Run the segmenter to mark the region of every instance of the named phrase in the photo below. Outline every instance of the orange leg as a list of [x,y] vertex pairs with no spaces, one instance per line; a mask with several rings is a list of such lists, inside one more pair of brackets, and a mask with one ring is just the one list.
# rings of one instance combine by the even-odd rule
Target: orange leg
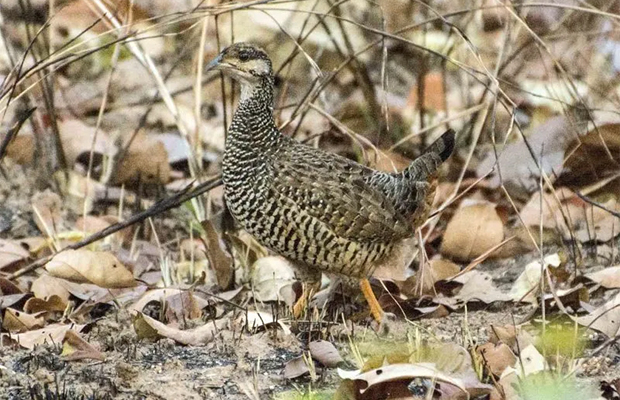
[[363,294],[369,305],[371,314],[375,319],[376,321],[381,322],[383,317],[383,311],[379,303],[372,290],[370,283],[368,279],[362,279],[360,282],[360,286]]
[[296,318],[300,318],[302,315],[305,308],[316,292],[320,289],[321,282],[320,280],[317,282],[304,282],[302,285],[302,294],[293,306],[293,316]]

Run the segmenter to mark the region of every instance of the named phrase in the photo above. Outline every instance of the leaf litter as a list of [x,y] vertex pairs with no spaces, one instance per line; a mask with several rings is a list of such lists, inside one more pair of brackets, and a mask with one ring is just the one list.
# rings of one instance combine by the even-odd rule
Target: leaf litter
[[[7,133],[26,113],[7,97],[16,76],[11,62],[31,41],[23,29],[25,16],[12,4],[2,8],[8,22],[0,38],[0,142],[11,139],[5,154],[0,154],[0,304],[2,313],[3,368],[2,397],[24,394],[58,378],[76,392],[161,397],[294,398],[291,390],[301,387],[309,396],[317,386],[336,398],[462,398],[487,395],[494,399],[530,399],[538,393],[579,393],[580,398],[611,398],[618,378],[618,300],[620,249],[620,149],[617,118],[600,111],[618,108],[604,90],[616,90],[603,50],[618,41],[605,35],[606,13],[574,21],[565,7],[530,7],[523,20],[546,44],[542,53],[527,46],[497,70],[503,103],[516,105],[510,111],[489,108],[486,87],[464,79],[462,66],[495,66],[500,54],[514,51],[504,37],[519,11],[485,2],[481,18],[450,16],[455,31],[428,26],[425,31],[405,29],[424,10],[384,1],[380,7],[393,38],[356,56],[340,73],[337,66],[351,53],[375,41],[367,27],[377,26],[375,3],[338,4],[338,14],[364,23],[351,26],[325,17],[323,30],[313,30],[301,47],[325,71],[334,71],[319,97],[321,106],[355,135],[345,139],[339,126],[313,111],[299,119],[292,104],[307,101],[303,94],[312,72],[299,56],[279,73],[277,112],[288,134],[390,173],[407,165],[447,122],[459,132],[456,154],[441,172],[433,216],[399,255],[378,269],[372,283],[387,316],[381,325],[371,325],[355,282],[326,277],[301,319],[292,318],[290,308],[300,296],[299,267],[273,254],[234,227],[224,209],[221,188],[76,249],[63,249],[91,235],[108,229],[166,198],[219,173],[232,88],[208,82],[196,90],[196,65],[179,61],[177,70],[169,60],[199,60],[198,52],[183,53],[181,43],[199,25],[205,28],[204,54],[214,57],[216,29],[255,25],[251,40],[266,46],[278,68],[298,46],[279,43],[280,26],[259,10],[243,10],[231,18],[224,5],[214,3],[219,24],[187,25],[185,20],[156,26],[151,18],[178,11],[193,14],[168,1],[154,1],[151,7],[135,6],[131,28],[142,46],[141,55],[129,44],[103,46],[122,32],[98,22],[99,12],[71,0],[51,22],[55,50],[70,43],[78,52],[102,47],[90,57],[72,60],[53,72],[54,110],[42,101],[49,88],[29,74],[17,85],[37,108],[14,138]],[[301,38],[306,16],[331,12],[323,5],[296,4],[291,10],[270,10]],[[562,35],[575,32],[569,23],[600,33],[601,46],[568,46]],[[458,66],[437,63],[407,47],[412,39],[457,62]],[[431,2],[441,15],[456,11],[451,5]],[[146,60],[166,75],[163,89]],[[31,261],[46,259],[41,268],[21,272]],[[570,84],[554,73],[564,68],[571,72]],[[33,3],[37,13],[45,18],[50,10]],[[583,70],[583,58],[597,65]],[[587,383],[601,381],[603,392]],[[26,56],[25,67],[39,68]],[[124,4],[116,17],[125,19]],[[607,12],[619,12],[615,3]]]

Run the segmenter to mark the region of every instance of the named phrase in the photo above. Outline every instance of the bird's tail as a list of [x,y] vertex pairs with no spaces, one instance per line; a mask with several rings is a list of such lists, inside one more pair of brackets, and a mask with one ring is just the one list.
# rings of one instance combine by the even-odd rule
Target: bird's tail
[[455,132],[451,129],[449,129],[426,149],[424,151],[421,156],[415,159],[402,173],[407,180],[412,179],[416,181],[426,180],[431,175],[435,173],[441,164],[450,157],[454,149],[455,139]]

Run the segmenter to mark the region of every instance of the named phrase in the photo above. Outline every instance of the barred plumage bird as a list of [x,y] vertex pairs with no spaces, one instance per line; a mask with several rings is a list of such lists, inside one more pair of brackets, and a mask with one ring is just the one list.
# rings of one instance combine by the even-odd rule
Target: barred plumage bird
[[[377,266],[386,261],[404,240],[413,236],[418,225],[427,218],[434,193],[435,174],[440,164],[451,155],[454,145],[454,131],[448,130],[401,173],[386,173],[373,170],[341,156],[308,146],[283,135],[276,127],[273,116],[274,78],[270,59],[262,49],[251,44],[237,43],[225,49],[206,69],[220,69],[241,83],[241,96],[228,131],[222,167],[226,203],[234,218],[263,245],[293,262],[303,274],[310,287],[316,287],[322,271],[361,279],[363,292],[368,300],[374,317],[380,320],[382,313],[367,280]],[[297,315],[307,298],[303,297],[294,310]]]

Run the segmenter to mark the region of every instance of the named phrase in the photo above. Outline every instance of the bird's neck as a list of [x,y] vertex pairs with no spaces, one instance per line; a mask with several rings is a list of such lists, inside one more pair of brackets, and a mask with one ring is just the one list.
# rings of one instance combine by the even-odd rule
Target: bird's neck
[[265,77],[252,82],[241,82],[241,95],[238,107],[233,117],[229,133],[242,142],[269,146],[279,139],[281,135],[277,128],[273,119],[274,85],[273,77]]

